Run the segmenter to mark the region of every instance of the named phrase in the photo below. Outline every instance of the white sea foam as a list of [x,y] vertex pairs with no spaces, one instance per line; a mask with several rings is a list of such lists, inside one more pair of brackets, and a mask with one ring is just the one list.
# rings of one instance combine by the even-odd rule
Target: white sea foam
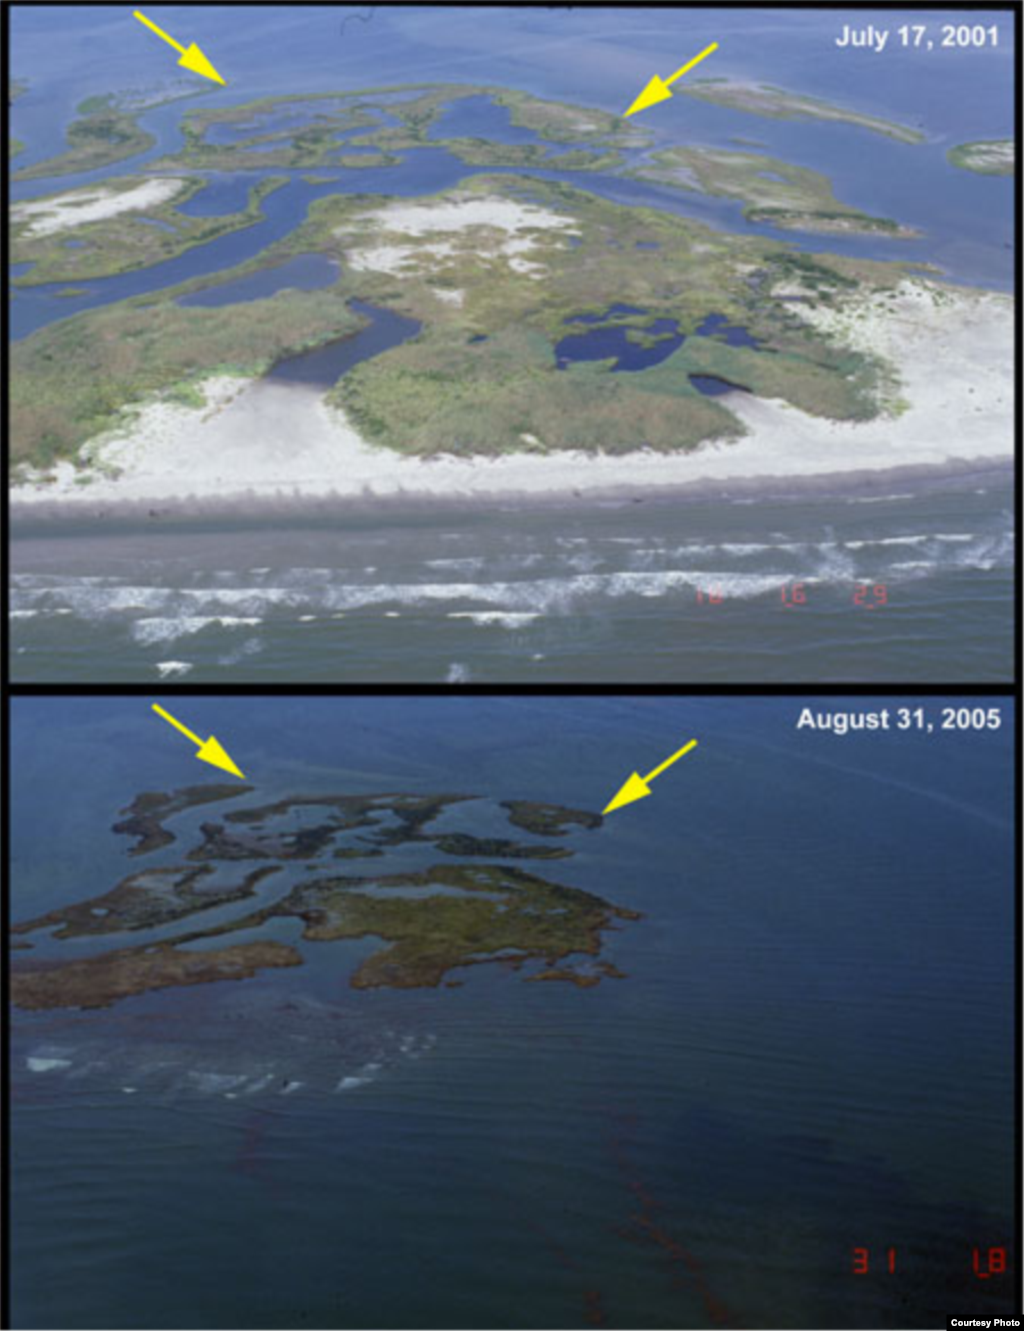
[[232,651],[217,657],[217,664],[224,666],[231,666],[249,657],[260,654],[264,649],[264,642],[258,638],[250,638]]
[[[231,634],[265,624],[342,618],[357,612],[375,610],[390,617],[440,604],[452,621],[464,619],[477,626],[524,630],[539,617],[577,613],[605,600],[686,598],[715,587],[730,597],[745,599],[770,593],[795,576],[806,582],[839,583],[862,577],[884,577],[888,569],[898,576],[901,566],[884,563],[892,552],[927,551],[930,570],[1010,568],[1015,551],[1011,531],[986,534],[943,532],[774,544],[749,542],[697,543],[623,551],[628,568],[579,571],[554,576],[444,579],[401,582],[354,581],[337,570],[281,570],[275,578],[290,585],[255,586],[248,575],[223,570],[209,575],[214,585],[185,587],[131,584],[89,576],[64,578],[57,584],[50,575],[16,575],[12,580],[13,616],[25,622],[57,613],[72,614],[93,625],[108,620],[120,621],[135,643],[144,646],[167,645],[209,631]],[[185,674],[190,662],[169,656],[154,666],[161,678]],[[260,639],[251,637],[232,646],[226,656],[241,659],[264,649]],[[744,570],[737,557],[764,554],[757,571]],[[462,682],[462,663],[452,662],[453,682]],[[782,550],[798,558],[782,560],[771,557]]]
[[347,1075],[340,1080],[336,1088],[337,1093],[357,1088],[370,1082],[372,1078]]
[[483,557],[475,557],[449,558],[437,558],[425,560],[423,566],[433,569],[473,574],[482,571],[484,564]]
[[131,627],[131,635],[141,646],[174,641],[182,637],[194,635],[213,625],[223,628],[248,627],[262,622],[261,617],[211,616],[183,616],[175,618],[149,617],[134,621]]
[[881,537],[859,540],[848,540],[844,543],[847,549],[859,549],[871,546],[879,546],[884,547],[888,546],[915,545],[921,544],[933,539],[930,534],[923,533],[910,536]]
[[69,1058],[30,1056],[26,1058],[26,1066],[30,1072],[41,1073],[72,1067],[72,1062]]
[[156,670],[161,678],[173,678],[182,677],[193,669],[192,663],[183,661],[168,661],[156,663]]
[[273,1082],[275,1075],[273,1072],[268,1072],[262,1076],[252,1079],[248,1085],[243,1088],[242,1093],[246,1095],[254,1094],[264,1089]]
[[525,627],[541,617],[538,613],[517,612],[485,611],[483,612],[450,612],[447,617],[451,619],[467,619],[480,626],[498,625],[510,629]]

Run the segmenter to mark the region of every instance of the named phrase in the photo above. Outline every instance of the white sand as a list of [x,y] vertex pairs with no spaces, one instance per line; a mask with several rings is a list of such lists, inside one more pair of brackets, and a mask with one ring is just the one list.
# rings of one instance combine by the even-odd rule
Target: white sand
[[[536,247],[539,232],[554,230],[569,235],[580,235],[573,218],[546,209],[500,197],[456,196],[439,204],[399,203],[358,217],[354,220],[376,233],[393,233],[393,239],[367,246],[355,246],[346,252],[346,261],[352,269],[382,271],[396,276],[414,270],[436,271],[468,248],[489,258],[505,256],[511,269],[536,279],[547,275],[544,266],[526,256]],[[423,244],[420,238],[429,235],[442,235],[450,238]],[[348,229],[340,229],[336,235],[347,237]],[[416,241],[403,243],[402,237],[416,237]]]
[[[82,451],[94,479],[85,485],[70,463],[56,467],[48,484],[40,479],[12,488],[15,506],[59,500],[69,506],[107,501],[234,500],[247,496],[331,497],[536,495],[676,487],[692,482],[777,477],[811,477],[963,462],[1013,459],[1012,299],[1007,296],[970,292],[907,281],[896,292],[862,300],[845,315],[817,311],[811,317],[849,345],[877,351],[897,368],[900,381],[891,391],[898,413],[864,423],[838,423],[811,416],[784,403],[734,392],[724,400],[749,430],[740,440],[673,456],[638,451],[620,458],[572,453],[508,456],[493,460],[413,459],[365,443],[340,412],[329,410],[314,390],[298,385],[219,378],[206,382],[207,411],[156,403],[142,407],[118,437],[95,440]],[[122,472],[116,480],[101,474],[111,466]]]
[[123,191],[114,191],[104,188],[82,189],[43,199],[20,203],[11,209],[12,222],[32,221],[25,234],[32,236],[41,236],[106,219],[126,211],[141,211],[158,206],[176,195],[187,183],[181,178],[155,178]]
[[431,290],[435,297],[444,303],[452,305],[456,307],[462,307],[465,300],[465,292],[461,290],[432,287]]

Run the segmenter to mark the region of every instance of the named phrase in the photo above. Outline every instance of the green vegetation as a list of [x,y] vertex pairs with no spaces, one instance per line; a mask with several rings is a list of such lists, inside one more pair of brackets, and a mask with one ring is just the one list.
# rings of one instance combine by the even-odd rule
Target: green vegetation
[[106,1007],[126,997],[168,987],[249,978],[262,968],[301,965],[302,955],[293,947],[269,939],[207,951],[179,951],[172,942],[161,942],[140,947],[117,950],[72,961],[12,967],[10,975],[11,1002],[22,1009],[89,1008]]
[[206,397],[196,383],[184,382],[179,382],[168,388],[163,395],[164,400],[169,403],[198,410],[204,409],[207,404]]
[[[766,342],[757,366],[727,367],[737,382],[842,419],[861,419],[868,410],[879,367],[867,357],[854,361],[800,318],[775,293],[833,303],[860,286],[894,283],[904,272],[902,266],[794,253],[777,241],[729,235],[659,210],[617,205],[570,185],[519,177],[478,175],[432,200],[510,200],[564,216],[579,243],[570,247],[563,229],[533,231],[528,259],[542,279],[509,266],[491,228],[463,228],[450,253],[422,255],[400,278],[350,262],[353,252],[379,243],[391,200],[375,195],[326,195],[312,201],[304,224],[245,265],[149,296],[89,311],[35,333],[12,348],[12,461],[47,465],[117,423],[122,408],[162,392],[193,394],[200,379],[218,372],[259,374],[280,356],[342,336],[360,324],[344,303],[355,296],[421,320],[420,336],[351,369],[329,395],[370,441],[410,453],[496,454],[520,451],[686,449],[708,439],[734,438],[743,429],[725,404],[699,394],[688,378],[711,352],[687,343],[663,365],[624,375],[597,361],[557,370],[553,350],[572,316],[626,302],[645,312],[628,323],[639,336],[656,318],[671,317],[689,334],[713,311],[748,327]],[[338,258],[342,271],[330,290],[281,292],[270,300],[216,308],[179,308],[177,296],[253,272],[303,252]],[[430,239],[388,234],[417,252]],[[458,291],[462,304],[439,302],[437,290]]]
[[899,123],[831,104],[825,101],[764,84],[749,84],[721,79],[696,78],[683,81],[673,91],[736,110],[769,118],[784,119],[819,120],[849,123],[907,144],[919,144],[925,141],[925,136],[921,131]]
[[872,217],[836,199],[826,175],[769,156],[733,151],[676,147],[654,152],[651,163],[627,174],[686,189],[698,189],[713,195],[745,200],[744,216],[753,222],[762,222],[784,229],[847,234],[868,234],[883,232],[897,238],[910,238],[921,234],[890,219]]
[[[616,148],[646,142],[647,134],[615,115],[539,99],[527,93],[483,86],[445,84],[417,85],[371,91],[268,97],[232,108],[203,108],[187,113],[184,121],[185,149],[155,165],[161,170],[200,167],[208,169],[338,166],[349,169],[399,164],[397,153],[428,146],[447,149],[462,160],[477,166],[543,166],[561,171],[615,169],[622,163]],[[543,144],[500,144],[484,138],[432,139],[427,135],[447,105],[457,99],[488,94],[497,104],[508,108],[512,124],[531,129],[550,144],[586,145],[556,153]],[[246,133],[235,143],[223,145],[206,142],[209,128],[220,125],[239,125]],[[346,141],[353,146],[379,148],[380,156],[346,155],[337,135],[352,130],[362,131]],[[288,128],[267,128],[285,112],[309,111],[308,122]],[[388,93],[422,90],[420,95],[403,102],[388,102]],[[381,125],[375,111],[385,111],[400,121],[400,125]]]
[[[135,114],[180,100],[193,99],[197,96],[210,95],[218,89],[202,76],[184,72],[178,79],[163,80],[158,84],[148,83],[135,88],[119,88],[110,98],[111,102],[118,110]],[[95,99],[101,102],[107,98]]]
[[[263,219],[262,200],[288,182],[287,176],[263,178],[252,185],[245,210],[215,217],[192,216],[180,211],[180,206],[207,185],[202,177],[183,178],[180,190],[167,202],[139,210],[125,211],[98,221],[58,229],[44,235],[33,234],[32,221],[14,207],[11,240],[12,262],[32,262],[35,267],[12,284],[18,286],[98,278],[160,263],[226,234],[252,225]],[[147,178],[130,176],[82,192],[84,197],[102,191],[126,192],[145,184]],[[82,247],[69,249],[65,243],[69,230]],[[71,201],[74,193],[47,197]],[[152,225],[155,220],[173,229]]]
[[[437,986],[452,969],[493,961],[512,955],[520,964],[533,957],[542,958],[550,965],[572,954],[598,955],[602,932],[616,919],[637,919],[639,914],[619,908],[583,890],[557,884],[515,868],[492,865],[463,869],[440,865],[423,872],[368,878],[328,878],[299,886],[274,909],[274,914],[297,915],[306,922],[303,938],[316,941],[376,936],[391,944],[364,960],[349,979],[354,988]],[[459,895],[434,895],[418,898],[388,897],[389,891],[432,886],[459,890]]]
[[[793,311],[793,300],[838,305],[860,289],[893,284],[907,268],[793,251],[783,242],[726,233],[662,210],[614,204],[575,186],[523,176],[478,174],[414,206],[418,210],[482,201],[495,206],[496,224],[460,225],[423,234],[401,232],[402,203],[381,195],[323,194],[312,201],[303,224],[244,264],[155,293],[88,311],[34,333],[13,347],[11,385],[12,463],[47,467],[123,421],[122,411],[154,397],[202,409],[201,380],[218,373],[258,376],[278,358],[349,334],[362,323],[347,307],[352,297],[370,301],[419,320],[420,335],[350,370],[328,395],[370,442],[417,455],[692,448],[707,440],[735,438],[744,428],[725,402],[698,393],[689,376],[708,373],[839,420],[872,415],[885,374],[874,358],[852,355]],[[242,144],[222,148],[205,142],[211,125],[235,124],[265,153],[294,164],[337,152],[339,127],[353,128],[382,155],[423,145],[444,106],[456,98],[487,93],[556,147],[494,144],[468,138],[442,141],[465,160],[606,170],[637,131],[621,118],[492,88],[422,84],[408,101],[391,103],[380,92],[269,98],[243,106],[190,110],[185,116],[185,152],[161,165],[219,165]],[[12,260],[35,265],[13,285],[83,280],[156,263],[260,218],[260,199],[283,178],[266,177],[253,187],[246,209],[227,218],[188,217],[179,206],[202,185],[202,177],[185,175],[177,196],[145,214],[174,228],[152,227],[130,211],[73,228],[87,245],[68,249],[61,234],[32,237],[30,220],[14,213]],[[749,216],[784,227],[905,233],[896,223],[867,217],[835,199],[826,177],[764,155],[691,149],[660,151],[642,175],[745,200]],[[558,369],[555,350],[575,315],[601,313],[617,302],[641,309],[622,323],[634,344],[652,345],[654,320],[670,318],[688,339],[669,359],[645,370],[618,374],[608,362],[580,362]],[[311,252],[339,260],[340,272],[329,289],[287,292],[234,306],[180,308],[177,298]],[[748,327],[764,344],[757,352],[692,335],[711,312]],[[136,189],[146,176],[113,180],[100,190]],[[374,107],[386,108],[401,124],[381,127]]]
[[13,178],[18,181],[50,176],[84,172],[104,167],[144,151],[153,146],[156,138],[138,126],[135,115],[116,108],[113,97],[88,98],[78,108],[79,119],[70,124],[65,135],[69,146],[66,152],[16,172]]
[[593,830],[603,824],[602,816],[584,811],[567,808],[563,806],[533,801],[516,800],[503,802],[501,806],[507,810],[511,824],[539,835],[562,836],[574,825]]
[[434,843],[438,850],[450,855],[471,857],[482,856],[493,858],[530,858],[551,859],[568,857],[573,853],[564,848],[517,842],[502,838],[480,838],[462,833],[449,833],[437,837]]
[[649,133],[623,117],[600,110],[541,99],[524,91],[499,88],[489,88],[480,90],[490,93],[495,103],[509,109],[511,124],[532,130],[540,137],[554,143],[598,143],[602,146],[638,146],[648,141]]
[[133,856],[144,855],[174,842],[175,836],[163,826],[167,819],[190,808],[227,799],[232,799],[251,792],[252,786],[207,783],[183,788],[170,794],[162,792],[141,792],[130,805],[120,811],[125,816],[110,829],[116,833],[137,838],[136,843],[128,852]]
[[24,151],[25,145],[24,141],[16,138],[9,139],[8,152],[9,157],[13,157]]
[[[187,112],[183,120],[184,150],[155,164],[157,169],[200,168],[207,169],[308,168],[334,164],[350,168],[398,164],[394,151],[426,144],[428,129],[446,103],[479,90],[455,85],[413,85],[424,87],[423,95],[406,102],[380,104],[403,123],[396,127],[382,127],[376,114],[373,92],[332,93],[270,97],[228,108],[203,108]],[[234,144],[214,144],[206,141],[211,126],[238,125],[246,131]],[[288,128],[265,128],[285,113],[298,114],[308,108],[308,121]],[[372,146],[381,149],[381,158],[343,154],[348,142],[353,146]],[[340,143],[338,134],[358,130],[367,132]]]
[[[296,810],[313,808],[329,811],[328,825],[336,832],[360,829],[376,828],[373,839],[390,844],[398,844],[404,841],[422,839],[423,829],[449,806],[463,802],[473,797],[455,794],[421,796],[400,793],[392,794],[356,796],[348,795],[291,796],[270,805],[231,811],[226,816],[226,821],[260,829],[272,819],[286,817]],[[389,815],[398,820],[398,827],[376,826]]]
[[42,928],[54,929],[53,938],[60,939],[97,936],[143,929],[157,928],[214,907],[221,907],[253,896],[259,881],[278,870],[277,866],[265,867],[250,873],[241,883],[212,887],[201,882],[206,876],[215,872],[211,865],[201,867],[149,869],[129,876],[108,892],[12,926],[13,934],[27,934]]
[[[571,980],[589,988],[600,979],[623,977],[613,965],[599,960],[603,932],[616,921],[641,917],[579,888],[555,883],[506,865],[435,865],[421,871],[365,877],[328,876],[300,883],[275,900],[213,926],[93,956],[23,963],[12,969],[12,1000],[22,1008],[96,1007],[152,989],[249,976],[261,967],[302,964],[299,949],[260,939],[224,948],[207,949],[209,940],[256,930],[278,919],[300,919],[306,943],[373,937],[386,945],[362,960],[348,980],[354,988],[434,986],[454,970],[491,961],[517,968],[534,959],[546,967],[532,978]],[[369,827],[371,841],[394,845],[430,839],[451,854],[569,857],[569,847],[534,846],[449,831],[430,838],[423,830],[444,810],[472,796],[393,794],[370,796],[296,796],[260,808],[236,810],[225,819],[251,830],[225,832],[224,824],[202,825],[203,842],[187,858],[221,862],[256,856],[283,861],[317,855],[342,834]],[[261,867],[238,882],[219,883],[212,863],[147,869],[131,875],[106,893],[13,925],[16,938],[47,928],[57,942],[158,929],[254,897],[261,880],[282,870],[281,862]],[[173,840],[163,821],[200,803],[224,798],[222,786],[139,795],[114,830],[139,837],[135,853],[146,853]],[[569,828],[600,826],[600,816],[556,805],[512,800],[504,805],[510,821],[546,836],[564,836]],[[270,837],[268,824],[312,808],[322,810],[322,821]],[[198,952],[186,950],[195,942],[205,943]]]
[[259,375],[285,355],[353,333],[364,322],[332,293],[286,291],[262,301],[216,308],[182,308],[170,301],[148,302],[133,300],[82,313],[49,326],[12,346],[10,387],[12,443],[10,460],[47,466],[56,458],[72,456],[83,442],[118,425],[123,408],[169,389],[177,392],[214,374]]
[[653,371],[631,375],[628,383],[610,373],[606,364],[595,361],[555,370],[552,345],[540,333],[508,327],[491,334],[484,343],[466,345],[463,340],[434,336],[407,343],[350,371],[327,398],[344,407],[361,434],[397,450],[423,456],[438,453],[466,456],[522,452],[527,443],[544,452],[565,449],[622,454],[643,446],[665,451],[689,448],[706,439],[734,437],[738,431],[733,417],[718,405],[700,396],[685,378],[653,380]]
[[617,151],[591,152],[584,149],[579,149],[553,154],[544,145],[522,144],[503,144],[483,139],[460,138],[444,140],[437,144],[468,164],[490,167],[501,166],[535,166],[550,170],[579,171],[602,171],[617,170],[624,160]]
[[95,95],[85,99],[80,103],[77,109],[78,116],[89,117],[105,114],[115,106],[115,99],[112,95]]
[[[838,419],[861,419],[872,413],[872,385],[879,383],[877,363],[839,351],[774,295],[775,284],[794,283],[794,271],[818,283],[795,291],[828,303],[887,270],[884,265],[840,266],[828,256],[799,256],[793,271],[788,250],[771,242],[722,235],[689,220],[645,209],[619,207],[565,185],[478,176],[458,189],[461,196],[523,196],[575,218],[582,240],[571,250],[557,232],[540,233],[535,252],[546,273],[543,283],[502,270],[465,234],[466,251],[432,270],[403,274],[402,282],[370,272],[354,274],[360,293],[425,320],[421,336],[350,370],[329,395],[368,439],[410,453],[493,454],[568,448],[626,453],[643,445],[658,450],[686,449],[708,439],[735,437],[742,429],[726,406],[697,392],[688,374],[708,372],[708,357],[725,357],[724,350],[691,337],[672,358],[644,371],[616,375],[606,363],[588,362],[557,370],[553,350],[571,315],[604,310],[617,301],[645,311],[629,323],[640,335],[655,318],[670,316],[689,334],[713,311],[750,327],[766,344],[753,365],[719,366],[743,375],[737,382]],[[359,220],[332,198],[315,202],[295,245],[314,248],[329,236],[359,247]],[[464,292],[463,306],[439,310],[431,288],[443,285]],[[637,241],[660,248],[637,252]]]
[[954,146],[947,151],[947,158],[953,166],[980,174],[995,175],[1013,175],[1015,171],[1015,145],[1012,139],[977,141]]
[[334,164],[343,169],[357,169],[390,167],[400,165],[403,159],[395,154],[382,152],[377,154],[343,154],[334,159]]

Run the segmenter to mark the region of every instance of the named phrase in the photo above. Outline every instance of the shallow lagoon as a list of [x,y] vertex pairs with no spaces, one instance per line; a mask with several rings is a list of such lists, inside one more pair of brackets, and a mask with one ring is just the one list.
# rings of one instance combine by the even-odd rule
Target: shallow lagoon
[[337,261],[320,254],[305,254],[295,256],[283,262],[247,275],[180,297],[178,303],[184,306],[212,307],[270,297],[284,289],[314,290],[327,286],[337,279],[339,268]]
[[[614,303],[605,312],[571,316],[564,323],[593,325],[585,332],[568,333],[555,346],[556,366],[565,370],[576,361],[613,360],[612,372],[634,372],[649,368],[669,358],[685,341],[677,320],[669,318],[646,319],[648,312],[635,306]],[[694,336],[717,338],[730,345],[757,348],[762,344],[745,327],[729,324],[722,314],[711,313],[695,330]],[[714,376],[689,375],[691,382],[703,393],[716,396],[738,387]],[[630,317],[638,317],[645,320],[633,330],[641,336],[631,336]]]
[[268,378],[316,387],[325,391],[334,386],[341,375],[357,364],[414,337],[421,327],[418,321],[356,299],[348,303],[353,311],[369,320],[368,326],[336,341],[280,360],[268,371]]

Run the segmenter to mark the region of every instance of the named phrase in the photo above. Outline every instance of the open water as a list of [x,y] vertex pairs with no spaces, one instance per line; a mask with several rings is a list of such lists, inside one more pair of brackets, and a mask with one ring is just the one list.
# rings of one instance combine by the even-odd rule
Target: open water
[[409,511],[295,516],[287,507],[257,523],[244,515],[162,529],[160,518],[105,529],[41,529],[14,542],[12,670],[22,680],[423,681],[431,683],[793,681],[999,681],[1009,675],[1013,646],[1012,510],[998,475],[918,494],[859,494],[607,504],[543,509],[508,505],[497,514],[423,506]]
[[[12,1237],[13,1327],[205,1327],[934,1327],[950,1314],[1005,1315],[1012,1311],[1008,1277],[977,1278],[1013,1234],[1013,815],[1011,704],[997,703],[1001,730],[942,731],[942,698],[922,700],[934,732],[816,733],[794,729],[802,707],[824,710],[821,699],[193,698],[168,705],[186,724],[221,737],[256,788],[251,804],[298,792],[455,791],[600,809],[631,770],[647,771],[692,737],[699,747],[656,780],[651,797],[566,840],[575,857],[527,867],[644,913],[607,934],[604,955],[628,975],[591,988],[526,982],[497,964],[473,966],[460,989],[352,991],[346,976],[375,943],[305,945],[306,964],[250,980],[148,994],[93,1013],[15,1014],[12,1049]],[[12,915],[15,921],[104,890],[138,866],[109,825],[141,789],[171,789],[200,779],[185,745],[136,698],[16,699],[13,703]],[[277,1079],[242,1095],[231,1078],[268,1071]],[[870,1273],[854,1275],[854,1248],[869,1249]],[[142,862],[173,864],[185,840]],[[908,699],[873,700],[895,714]]]

